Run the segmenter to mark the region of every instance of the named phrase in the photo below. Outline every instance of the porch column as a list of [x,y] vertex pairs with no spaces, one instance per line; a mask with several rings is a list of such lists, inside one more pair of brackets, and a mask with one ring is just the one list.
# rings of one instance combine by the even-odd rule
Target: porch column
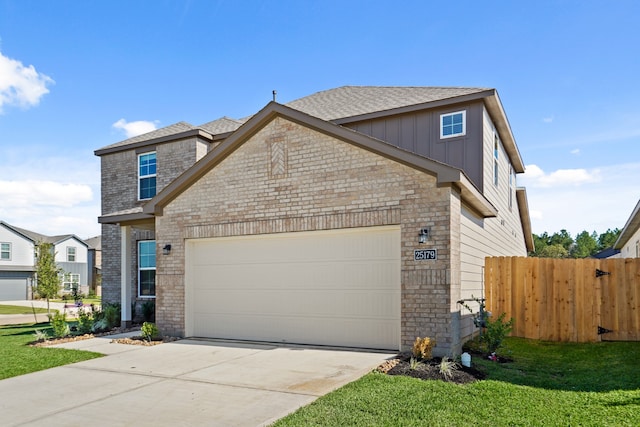
[[132,301],[131,292],[131,256],[132,252],[131,247],[131,239],[132,231],[131,226],[121,226],[121,231],[120,235],[121,241],[121,326],[125,328],[132,326],[132,320],[131,305]]

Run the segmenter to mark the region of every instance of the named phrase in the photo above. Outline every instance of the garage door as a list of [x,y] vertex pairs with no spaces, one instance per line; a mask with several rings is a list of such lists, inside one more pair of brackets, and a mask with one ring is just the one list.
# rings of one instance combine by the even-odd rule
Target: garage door
[[387,349],[399,349],[400,338],[400,228],[394,226],[223,238],[187,240],[186,249],[186,332],[189,336]]
[[0,278],[0,301],[23,300],[27,299],[27,279],[21,278]]

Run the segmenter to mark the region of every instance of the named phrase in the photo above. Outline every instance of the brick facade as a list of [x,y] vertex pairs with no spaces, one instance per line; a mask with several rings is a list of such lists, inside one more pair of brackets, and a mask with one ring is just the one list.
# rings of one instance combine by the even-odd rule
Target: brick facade
[[[157,271],[157,300],[156,319],[161,330],[173,334],[184,335],[185,318],[184,261],[185,239],[317,230],[399,224],[402,238],[402,266],[401,335],[403,349],[410,347],[417,335],[435,337],[438,342],[437,352],[444,354],[459,350],[461,343],[454,313],[455,299],[459,290],[459,275],[451,265],[459,261],[459,240],[451,230],[459,227],[460,198],[455,189],[449,186],[437,186],[435,177],[282,118],[275,118],[213,169],[164,207],[163,214],[156,218],[156,236],[158,248],[167,243],[172,245],[171,255],[161,257]],[[419,248],[417,241],[419,228],[430,226],[432,235],[427,247],[438,249],[438,261],[413,261],[413,250]]]

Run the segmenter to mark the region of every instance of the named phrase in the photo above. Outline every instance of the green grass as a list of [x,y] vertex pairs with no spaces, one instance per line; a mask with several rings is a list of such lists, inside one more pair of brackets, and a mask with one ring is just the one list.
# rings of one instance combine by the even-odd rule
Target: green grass
[[4,305],[0,305],[0,315],[10,315],[29,314],[33,314],[33,309],[37,313],[47,313],[46,307],[45,309],[41,308],[35,308],[22,306]]
[[97,353],[57,348],[37,347],[31,347],[27,344],[35,340],[34,333],[36,329],[48,330],[51,337],[51,330],[48,323],[28,325],[0,326],[0,380],[28,373],[99,357],[103,355]]
[[500,364],[486,360],[472,359],[475,366],[487,371],[488,379],[466,385],[459,385],[435,381],[424,381],[412,378],[372,373],[319,399],[310,405],[275,423],[278,427],[289,426],[470,426],[640,426],[640,342],[627,342],[583,344],[551,343],[512,338],[505,342],[512,363]]

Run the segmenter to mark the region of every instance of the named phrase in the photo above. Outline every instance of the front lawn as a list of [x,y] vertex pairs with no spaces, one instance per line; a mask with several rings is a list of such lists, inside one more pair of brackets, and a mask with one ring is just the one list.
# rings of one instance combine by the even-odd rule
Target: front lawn
[[312,404],[277,422],[274,426],[342,426],[351,425],[374,426],[470,426],[636,426],[640,423],[640,342],[619,342],[586,344],[552,343],[512,338],[507,338],[505,345],[513,362],[505,364],[474,358],[473,363],[488,374],[488,379],[465,385],[372,373],[317,400]]
[[31,347],[27,344],[35,340],[34,333],[36,329],[47,330],[51,336],[51,329],[48,323],[28,325],[0,326],[0,380],[15,376],[90,359],[102,356],[98,353],[57,348]]
[[12,315],[29,314],[33,314],[34,309],[36,313],[47,313],[47,308],[35,308],[24,306],[4,305],[0,305],[0,315]]

